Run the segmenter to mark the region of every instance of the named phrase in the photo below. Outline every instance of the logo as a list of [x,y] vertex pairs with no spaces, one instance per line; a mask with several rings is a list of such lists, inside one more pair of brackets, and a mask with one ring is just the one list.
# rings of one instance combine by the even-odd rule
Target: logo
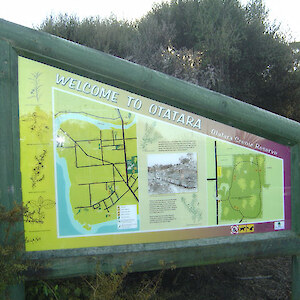
[[275,222],[274,223],[274,230],[281,230],[285,229],[285,222],[283,221],[277,221]]
[[231,228],[231,234],[238,234],[239,232],[239,226],[237,225],[232,225]]

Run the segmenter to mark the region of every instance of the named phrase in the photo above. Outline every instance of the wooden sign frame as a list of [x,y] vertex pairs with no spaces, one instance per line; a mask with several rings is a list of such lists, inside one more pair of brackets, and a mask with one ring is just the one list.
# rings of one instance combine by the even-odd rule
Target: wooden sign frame
[[[108,272],[113,269],[120,270],[128,261],[132,261],[131,271],[155,270],[161,268],[160,261],[164,261],[166,265],[174,265],[182,267],[283,255],[293,255],[293,267],[294,273],[293,293],[295,300],[300,293],[299,277],[300,229],[300,220],[298,216],[300,209],[300,125],[293,121],[231,98],[188,83],[149,69],[86,47],[40,32],[1,20],[0,21],[0,91],[1,135],[0,139],[1,151],[1,203],[10,209],[14,203],[22,204],[20,164],[19,100],[18,87],[18,57],[22,57],[51,66],[140,95],[154,100],[236,128],[265,138],[290,148],[291,160],[291,230],[278,231],[255,234],[218,237],[151,243],[68,249],[27,252],[26,257],[38,262],[45,267],[42,277],[47,278],[67,277],[95,273],[98,260],[102,271]],[[17,229],[22,230],[22,225]]]

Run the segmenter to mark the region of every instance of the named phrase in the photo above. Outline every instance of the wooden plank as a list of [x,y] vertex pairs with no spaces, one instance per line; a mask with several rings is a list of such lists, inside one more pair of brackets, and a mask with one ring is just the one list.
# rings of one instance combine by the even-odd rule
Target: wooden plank
[[[18,113],[17,109],[18,105],[17,70],[17,55],[10,45],[5,40],[0,40],[0,127],[0,179],[0,190],[1,204],[8,210],[13,209],[17,205],[21,205],[22,203],[21,195],[19,151],[18,118]],[[11,299],[25,299],[25,288],[23,283],[19,283],[8,287],[6,291],[10,298]],[[23,233],[23,222],[20,221],[9,225],[5,224],[1,229],[6,231],[6,225],[10,227],[10,236],[12,236],[16,233]],[[10,239],[3,241],[5,246],[9,245]]]
[[297,256],[293,256],[292,265],[292,298],[293,300],[297,300],[300,299],[300,257],[299,255]]
[[[21,177],[20,168],[20,142],[19,135],[20,137],[19,130],[19,105],[18,96],[19,98],[18,91],[18,56],[14,49],[10,48],[10,88],[11,88],[10,92],[11,114],[11,127],[12,149],[12,153],[13,159],[11,163],[13,167],[14,179],[13,178],[14,186],[14,200],[17,204],[22,205]],[[24,230],[23,222],[19,230],[22,231]]]
[[0,185],[2,204],[8,208],[11,208],[14,198],[14,192],[13,194],[14,187],[12,186],[13,178],[13,171],[11,167],[12,157],[12,138],[11,127],[12,121],[11,117],[10,86],[10,60],[9,55],[10,49],[9,44],[4,41],[0,40],[0,91],[1,89],[0,98],[0,124],[1,128],[0,133],[0,161],[1,165],[0,172],[0,176],[1,180]]
[[300,145],[295,145],[297,146],[292,147],[291,152],[291,205],[292,205],[291,209],[292,217],[292,229],[295,233],[300,234],[300,220],[299,216],[300,206],[300,183],[299,185],[300,179]]
[[[25,284],[23,283],[18,283],[20,284],[13,285],[8,288],[8,292],[9,298],[7,299],[11,300],[17,299],[18,300],[25,300]],[[4,298],[6,299],[8,298]]]
[[36,274],[27,274],[31,277],[39,277],[48,278],[77,276],[81,274],[95,274],[98,265],[101,271],[105,272],[109,272],[113,269],[119,270],[130,261],[132,262],[131,271],[138,271],[162,269],[162,260],[167,268],[174,266],[179,267],[193,266],[243,260],[247,259],[258,258],[272,257],[280,255],[290,255],[300,253],[300,239],[294,234],[290,232],[278,232],[277,234],[271,233],[206,239],[185,241],[174,243],[164,243],[154,244],[121,246],[86,249],[90,255],[84,254],[84,249],[77,249],[61,251],[60,258],[52,251],[48,251],[36,253],[28,253],[28,257],[32,259],[36,259],[44,268]]
[[[19,147],[18,120],[18,108],[17,65],[17,55],[10,45],[6,41],[0,40],[0,113],[0,162],[1,166],[0,171],[0,186],[1,204],[5,206],[7,209],[11,209],[16,205],[22,205],[21,192],[21,179],[20,170]],[[15,230],[19,232],[23,230],[23,222],[19,222],[15,227]]]
[[27,57],[74,72],[93,79],[102,81],[139,94],[198,114],[241,129],[287,145],[292,145],[300,140],[299,124],[295,122],[226,96],[208,90],[149,69],[109,55],[50,35],[7,22],[2,20],[0,24],[0,31],[3,38],[8,40],[18,53]]

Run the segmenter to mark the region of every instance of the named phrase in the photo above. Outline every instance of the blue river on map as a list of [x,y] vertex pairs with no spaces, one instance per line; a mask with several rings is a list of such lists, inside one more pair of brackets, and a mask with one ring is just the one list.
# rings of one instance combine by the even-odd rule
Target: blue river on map
[[[66,160],[60,157],[55,150],[56,166],[56,180],[58,213],[59,235],[61,237],[67,237],[94,235],[114,233],[131,232],[139,231],[140,223],[139,214],[137,217],[137,228],[121,230],[117,228],[117,220],[110,221],[93,225],[88,225],[92,228],[88,230],[82,227],[84,226],[74,219],[74,218],[69,196],[70,187],[71,187]],[[116,129],[121,129],[122,125],[117,125],[106,122],[100,121],[90,117],[75,113],[68,113],[55,118],[55,124],[54,122],[55,131],[53,132],[57,133],[61,123],[68,120],[78,121],[79,120],[88,122],[93,124],[102,130],[115,128]],[[124,126],[125,130],[135,124],[135,120],[129,124]]]

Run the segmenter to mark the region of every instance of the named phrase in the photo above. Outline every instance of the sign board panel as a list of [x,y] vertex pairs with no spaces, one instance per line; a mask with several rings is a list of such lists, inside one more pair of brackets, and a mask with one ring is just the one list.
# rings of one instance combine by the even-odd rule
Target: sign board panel
[[167,105],[122,89],[19,56],[18,61],[20,147],[23,203],[25,209],[24,221],[26,244],[26,251],[36,251],[172,241],[289,230],[291,229],[291,172],[290,148],[266,139],[172,106]]
[[111,56],[50,35],[0,20],[0,124],[1,167],[0,196],[1,205],[9,210],[16,204],[24,206],[24,222],[15,224],[9,233],[25,231],[25,258],[37,262],[44,270],[30,274],[30,279],[75,276],[95,273],[98,265],[104,273],[119,270],[131,260],[131,271],[160,270],[162,260],[166,267],[183,267],[283,255],[293,255],[293,294],[296,300],[300,294],[299,283],[300,225],[298,213],[300,209],[300,128],[298,123],[228,97]]

